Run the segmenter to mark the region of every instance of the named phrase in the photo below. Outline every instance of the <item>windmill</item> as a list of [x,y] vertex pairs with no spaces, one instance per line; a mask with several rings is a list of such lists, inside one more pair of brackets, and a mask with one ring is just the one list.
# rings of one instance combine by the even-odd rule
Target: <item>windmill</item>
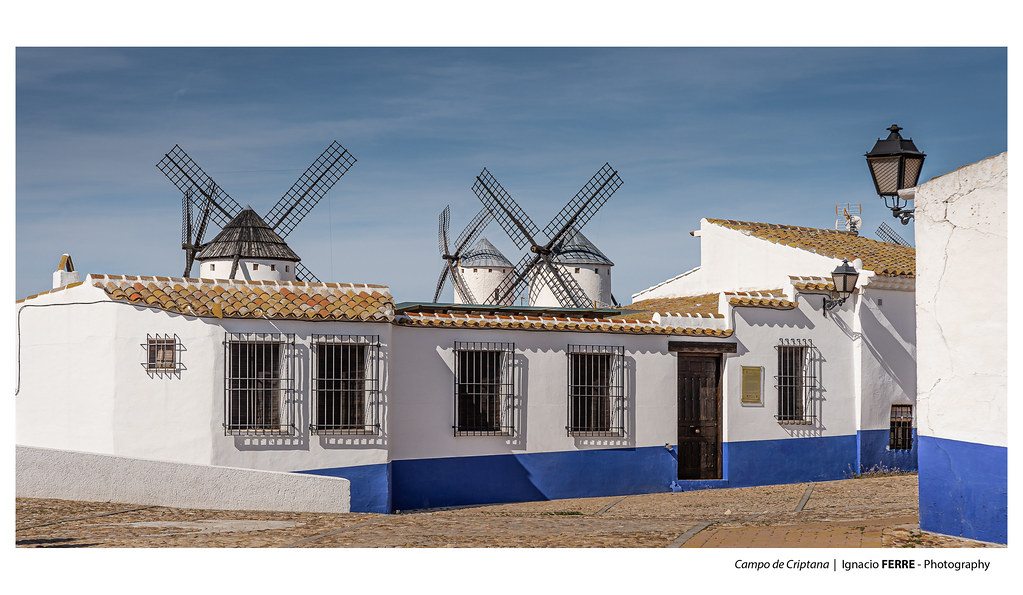
[[[182,192],[182,248],[185,252],[185,265],[183,276],[189,277],[196,255],[204,248],[203,238],[211,222],[222,229],[244,209],[220,187],[176,144],[155,166]],[[335,140],[306,170],[264,218],[272,230],[285,239],[319,201],[357,160]],[[315,275],[299,262],[296,266],[296,277],[304,281],[319,281]]]
[[556,248],[586,224],[623,182],[609,164],[605,164],[562,209],[541,232],[527,215],[485,167],[477,178],[472,189],[520,250],[529,245],[531,254],[526,254],[515,267],[514,271],[497,290],[497,302],[502,303],[518,294],[529,277],[548,286],[561,307],[587,308],[593,305],[574,277],[556,264]]
[[438,281],[433,301],[437,302],[449,275],[453,284],[465,303],[472,304],[476,302],[467,284],[456,266],[461,256],[493,218],[486,208],[481,209],[463,230],[455,242],[455,250],[451,252],[448,241],[450,220],[450,207],[446,206],[439,216],[438,233],[438,248],[445,263]]
[[897,244],[908,247],[911,247],[910,243],[903,238],[890,227],[886,223],[882,222],[875,232],[877,236],[884,241]]

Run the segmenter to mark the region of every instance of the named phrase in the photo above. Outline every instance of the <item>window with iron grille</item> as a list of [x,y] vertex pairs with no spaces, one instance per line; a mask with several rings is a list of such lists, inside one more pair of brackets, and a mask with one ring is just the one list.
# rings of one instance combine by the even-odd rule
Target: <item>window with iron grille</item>
[[293,417],[294,393],[294,335],[271,333],[229,333],[225,342],[225,433],[229,435],[291,435],[294,429]]
[[311,343],[313,400],[311,432],[315,434],[375,434],[379,430],[378,407],[379,335],[313,335]]
[[568,345],[568,358],[568,435],[581,436],[622,436],[624,432],[624,347],[618,346]]
[[514,343],[455,342],[454,352],[455,376],[454,435],[510,435],[514,429],[512,412],[514,391]]
[[912,449],[912,405],[891,405],[890,430],[890,437],[889,450],[908,450]]
[[778,358],[778,373],[776,377],[778,393],[778,413],[776,417],[781,423],[798,424],[810,423],[815,418],[813,392],[816,388],[815,361],[815,349],[810,339],[782,339],[776,347]]
[[147,342],[142,345],[146,353],[146,361],[141,364],[149,372],[157,373],[166,372],[177,372],[182,368],[179,353],[181,345],[177,335],[147,335]]

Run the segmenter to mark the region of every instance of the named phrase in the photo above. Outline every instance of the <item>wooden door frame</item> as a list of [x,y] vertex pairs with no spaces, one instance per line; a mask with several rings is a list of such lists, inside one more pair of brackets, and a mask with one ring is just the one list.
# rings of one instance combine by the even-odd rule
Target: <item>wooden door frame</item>
[[[680,387],[680,357],[688,357],[706,359],[713,359],[717,362],[715,406],[716,430],[716,478],[700,478],[695,481],[706,480],[718,480],[723,479],[723,381],[725,357],[723,351],[692,351],[674,350],[677,356],[676,369],[676,441],[679,441],[678,430],[681,413],[678,409],[678,403],[681,396],[678,391]],[[694,481],[691,479],[683,481]]]

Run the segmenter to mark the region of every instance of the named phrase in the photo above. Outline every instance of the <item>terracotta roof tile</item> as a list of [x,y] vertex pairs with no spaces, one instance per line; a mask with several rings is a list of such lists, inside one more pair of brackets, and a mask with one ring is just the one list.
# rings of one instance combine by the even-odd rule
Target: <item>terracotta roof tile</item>
[[861,259],[864,268],[884,276],[915,277],[915,249],[897,244],[865,238],[853,232],[787,225],[716,219],[706,219],[709,223],[736,230],[752,236],[772,242],[791,246],[833,258]]
[[655,313],[701,315],[705,314],[711,317],[718,315],[718,292],[694,296],[665,298],[642,300],[622,308],[630,311],[628,317],[638,320],[650,320]]
[[[515,329],[549,331],[554,330],[569,331],[674,335],[703,335],[717,337],[730,337],[733,331],[729,329],[684,328],[663,326],[647,321],[632,319],[617,319],[613,321],[599,319],[522,316],[514,317],[501,316],[461,315],[421,313],[404,313],[395,318],[395,324],[406,326],[432,326],[459,328],[501,329]],[[508,318],[516,319],[509,323]]]
[[[223,317],[316,320],[393,321],[394,303],[385,287],[376,285],[323,284],[284,282],[256,282],[155,277],[122,277],[115,275],[89,275],[94,284],[114,300],[148,304],[165,310],[186,314]],[[367,294],[366,288],[383,289]],[[300,287],[301,294],[297,294],[290,288]]]

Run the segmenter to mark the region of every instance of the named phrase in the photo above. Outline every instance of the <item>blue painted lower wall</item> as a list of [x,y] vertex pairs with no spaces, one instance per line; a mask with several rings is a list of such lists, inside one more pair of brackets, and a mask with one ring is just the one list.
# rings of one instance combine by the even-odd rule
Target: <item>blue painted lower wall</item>
[[728,464],[727,471],[728,487],[743,487],[761,485],[833,480],[848,478],[856,463],[856,435],[846,436],[797,438],[774,440],[734,442],[728,443]]
[[919,473],[920,527],[925,530],[990,542],[1007,543],[1007,448],[945,439],[929,436],[919,436]]
[[352,512],[384,512],[450,506],[618,495],[833,480],[851,477],[857,467],[859,449],[866,443],[874,445],[876,437],[850,435],[824,438],[798,438],[727,443],[723,445],[722,478],[715,480],[677,480],[676,448],[648,447],[400,460],[378,465],[310,470],[301,472],[348,478],[352,483]]
[[661,492],[667,491],[675,469],[675,460],[671,452],[663,447],[633,448],[408,460],[392,461],[392,505],[399,510],[460,505]]
[[344,478],[350,480],[351,486],[351,512],[366,512],[387,513],[391,512],[391,477],[390,464],[376,464],[371,465],[296,471],[300,473],[313,474]]
[[858,468],[860,472],[868,471],[872,469],[894,469],[904,471],[918,471],[918,449],[919,441],[915,427],[912,431],[912,448],[907,450],[889,450],[890,434],[890,429],[868,430],[860,430],[857,435],[860,463]]

